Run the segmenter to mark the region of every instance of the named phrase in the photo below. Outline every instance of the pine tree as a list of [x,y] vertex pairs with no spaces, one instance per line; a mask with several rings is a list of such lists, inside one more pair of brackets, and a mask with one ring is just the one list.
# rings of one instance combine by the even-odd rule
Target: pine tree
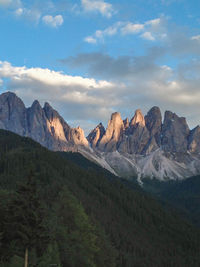
[[37,187],[36,182],[33,175],[31,174],[27,177],[27,182],[19,186],[9,206],[10,222],[10,229],[12,229],[11,236],[11,243],[15,243],[14,247],[19,249],[14,254],[19,254],[24,250],[24,266],[28,267],[28,262],[29,252],[34,248],[39,257],[45,249],[48,243],[48,237],[46,229],[44,222],[44,209],[42,208],[40,200],[37,194]]

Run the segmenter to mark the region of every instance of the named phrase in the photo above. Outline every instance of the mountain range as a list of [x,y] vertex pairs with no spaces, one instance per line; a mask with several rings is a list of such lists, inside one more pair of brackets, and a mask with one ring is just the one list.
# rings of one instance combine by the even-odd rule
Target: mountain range
[[123,120],[118,112],[113,113],[106,129],[105,129],[101,122],[86,138],[84,132],[80,127],[75,128],[71,128],[59,114],[46,102],[43,108],[36,99],[30,108],[26,108],[22,100],[15,93],[7,92],[0,95],[0,128],[14,132],[22,136],[30,137],[49,149],[55,151],[66,151],[79,152],[87,158],[93,161],[116,175],[130,179],[137,176],[137,180],[142,183],[143,178],[157,178],[160,180],[181,179],[193,176],[200,173],[200,127],[198,126],[191,130],[189,128],[185,118],[181,117],[170,111],[166,111],[163,120],[159,107],[152,107],[145,117],[139,108],[129,122],[128,118]]

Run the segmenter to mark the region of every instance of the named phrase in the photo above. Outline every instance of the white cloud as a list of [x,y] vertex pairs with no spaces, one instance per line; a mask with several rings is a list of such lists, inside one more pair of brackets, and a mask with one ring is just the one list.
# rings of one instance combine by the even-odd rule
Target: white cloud
[[123,35],[132,34],[140,32],[144,29],[144,25],[142,24],[134,24],[130,22],[128,23],[121,28],[121,32]]
[[86,118],[95,119],[99,120],[105,118],[107,119],[112,111],[112,107],[110,103],[117,105],[117,99],[114,98],[115,90],[123,85],[112,83],[105,80],[97,80],[90,78],[84,78],[80,76],[74,76],[63,74],[62,72],[58,72],[47,69],[37,68],[17,67],[13,66],[8,62],[4,62],[0,61],[0,79],[6,79],[5,87],[7,84],[7,89],[14,92],[25,101],[26,104],[31,105],[34,99],[38,99],[42,103],[46,101],[50,102],[65,118],[67,120],[86,120]]
[[81,0],[81,2],[83,9],[87,12],[98,12],[102,15],[109,18],[113,15],[114,11],[112,4],[106,2],[102,0]]
[[29,9],[22,7],[19,8],[14,11],[15,15],[19,18],[24,18],[24,19],[38,23],[41,17],[41,12],[40,10],[35,8]]
[[[17,93],[29,106],[35,98],[42,102],[49,101],[64,117],[68,121],[74,121],[84,127],[88,126],[88,120],[95,124],[102,120],[105,124],[113,111],[118,111],[122,113],[122,117],[128,116],[131,117],[135,109],[141,107],[146,113],[153,105],[158,105],[164,110],[171,110],[189,118],[190,125],[194,126],[199,123],[200,113],[199,109],[200,97],[199,85],[200,83],[200,62],[196,61],[180,67],[178,71],[173,70],[169,66],[165,65],[160,66],[154,63],[157,57],[156,55],[141,56],[131,61],[120,59],[113,59],[108,56],[95,55],[106,63],[101,62],[101,68],[104,68],[111,80],[116,80],[113,71],[118,76],[120,70],[125,76],[127,83],[106,81],[106,80],[98,80],[91,78],[85,78],[78,76],[73,76],[47,69],[38,68],[16,67],[7,62],[0,62],[0,79],[1,83],[6,79],[4,87],[7,85],[7,89]],[[116,70],[110,67],[116,65]],[[94,57],[90,58],[91,63]],[[133,110],[132,114],[129,110]],[[85,58],[80,59],[85,61]],[[126,68],[126,71],[121,71]]]
[[15,10],[15,15],[18,16],[22,16],[23,12],[24,12],[23,8],[17,8],[19,9]]
[[0,7],[4,7],[7,8],[8,7],[15,8],[21,5],[21,1],[19,0],[0,0]]
[[97,41],[94,37],[90,36],[87,37],[83,40],[88,43],[95,44],[97,43]]
[[103,30],[98,30],[92,35],[85,38],[84,41],[89,42],[87,43],[95,44],[99,41],[104,41],[105,36],[123,35],[121,36],[130,35],[141,34],[140,36],[145,39],[148,40],[152,41],[156,39],[155,36],[159,39],[164,39],[162,38],[166,37],[166,33],[162,33],[164,32],[158,34],[159,31],[160,33],[160,28],[162,24],[162,19],[160,18],[155,18],[157,19],[150,20],[142,24],[140,23],[134,23],[129,21],[127,22],[123,22],[121,21],[117,22]]
[[159,25],[161,23],[161,19],[159,18],[155,18],[157,19],[150,20],[145,23],[147,25],[154,25],[152,26]]
[[200,35],[195,35],[197,36],[193,36],[192,35],[191,40],[195,40],[200,41]]
[[54,17],[50,15],[47,15],[42,18],[42,19],[45,24],[51,27],[56,28],[62,25],[64,21],[63,17],[61,16],[63,15],[58,15]]
[[147,40],[154,41],[155,39],[152,34],[151,32],[144,32],[141,36],[142,38]]

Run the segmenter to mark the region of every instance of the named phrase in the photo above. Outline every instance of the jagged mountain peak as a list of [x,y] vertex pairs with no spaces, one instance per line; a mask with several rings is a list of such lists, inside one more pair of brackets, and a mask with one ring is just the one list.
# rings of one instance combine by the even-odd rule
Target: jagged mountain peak
[[141,109],[137,109],[135,112],[135,114],[133,118],[132,118],[130,122],[130,126],[134,126],[138,124],[141,126],[145,126],[145,120],[143,115]]
[[93,148],[97,147],[102,138],[105,133],[105,129],[102,123],[99,123],[90,133],[87,137],[88,142],[90,143]]
[[12,105],[16,105],[17,108],[19,106],[25,108],[25,106],[23,102],[15,93],[8,91],[9,92],[2,93],[0,96],[1,106],[3,102],[7,102],[11,104]]
[[38,100],[35,100],[32,104],[31,109],[38,110],[42,110],[42,108]]
[[170,178],[179,179],[200,173],[200,127],[198,126],[190,131],[185,118],[181,117],[170,111],[165,112],[163,124],[161,113],[159,107],[152,107],[144,118],[140,109],[137,109],[129,125],[128,117],[123,121],[119,112],[114,112],[111,116],[106,130],[101,122],[91,131],[86,140],[83,129],[79,126],[76,128],[71,128],[59,114],[50,104],[46,103],[43,108],[36,99],[30,108],[26,108],[21,99],[11,92],[0,95],[0,128],[12,131],[23,136],[29,136],[51,150],[68,151],[79,151],[87,157],[94,160],[112,172],[116,174],[129,177],[137,174],[139,177],[154,176],[161,179]]

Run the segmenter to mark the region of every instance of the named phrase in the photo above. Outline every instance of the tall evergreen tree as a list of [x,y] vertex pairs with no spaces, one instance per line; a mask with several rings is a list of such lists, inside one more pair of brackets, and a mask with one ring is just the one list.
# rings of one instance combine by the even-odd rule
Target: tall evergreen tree
[[14,253],[19,256],[24,250],[24,266],[28,267],[28,258],[29,252],[33,249],[35,250],[37,255],[40,256],[45,249],[48,242],[48,237],[46,229],[44,222],[44,209],[42,208],[40,200],[37,194],[37,187],[36,182],[33,175],[31,173],[27,179],[26,183],[20,185],[17,190],[9,206],[9,210],[10,218],[9,222],[11,227],[7,228],[13,229],[10,237],[11,242],[15,244],[15,248],[19,249]]

